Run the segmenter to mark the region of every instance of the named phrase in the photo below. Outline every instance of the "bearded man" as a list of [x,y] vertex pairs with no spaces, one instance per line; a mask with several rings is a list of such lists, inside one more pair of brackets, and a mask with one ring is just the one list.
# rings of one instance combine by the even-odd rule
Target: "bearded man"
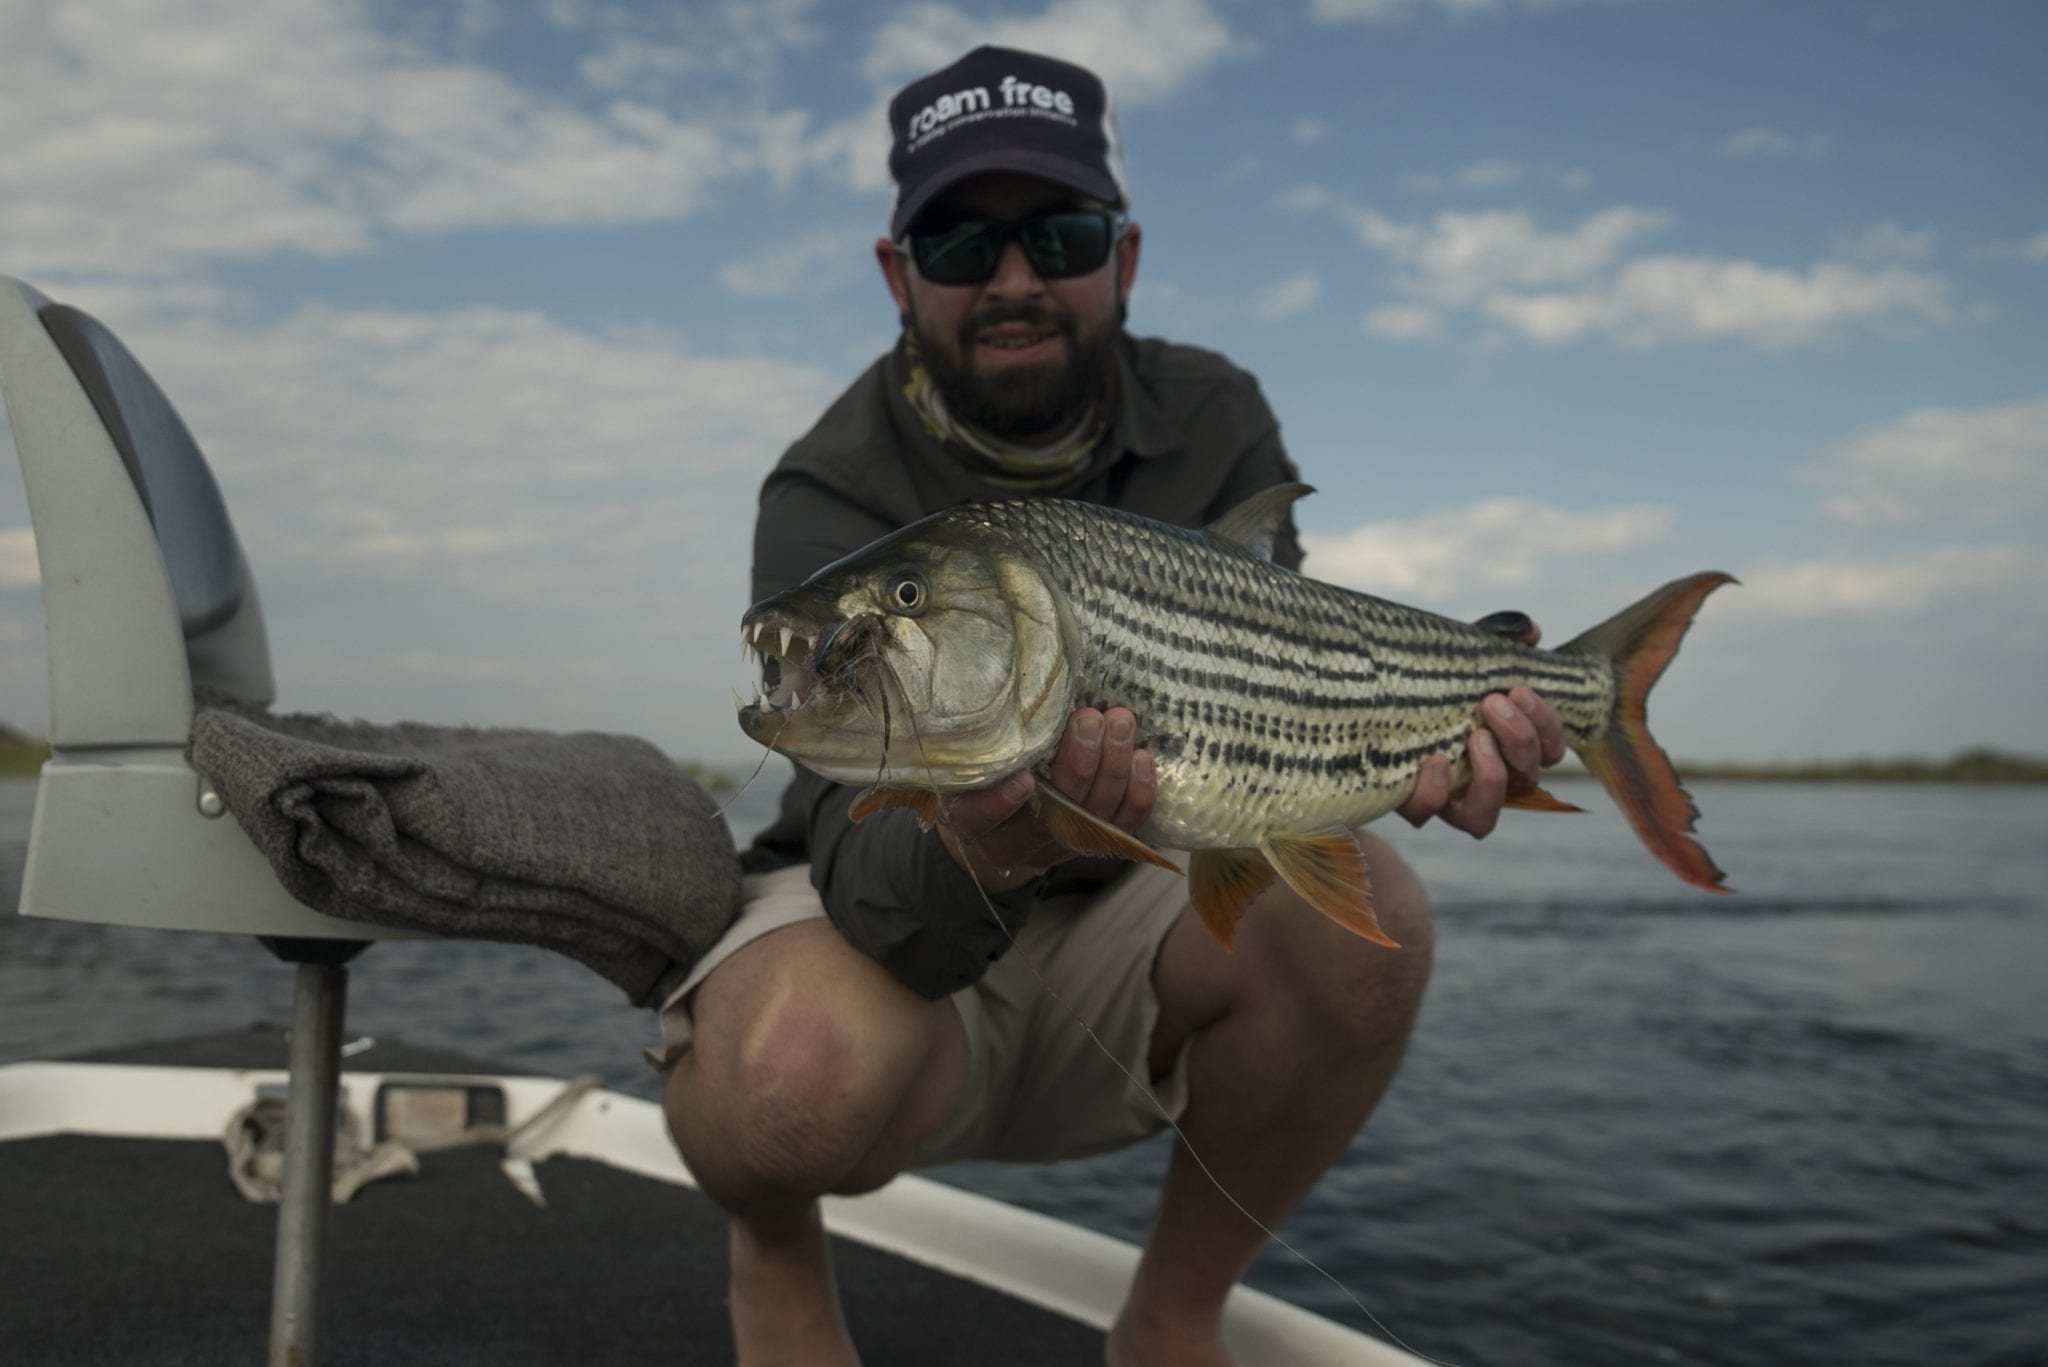
[[[854,1364],[816,1198],[879,1187],[907,1168],[970,1158],[1042,1162],[1097,1153],[1156,1133],[1171,1113],[1182,1129],[1146,1247],[1104,1355],[1111,1367],[1213,1367],[1230,1362],[1220,1336],[1223,1300],[1266,1238],[1230,1198],[1268,1227],[1282,1220],[1350,1141],[1395,1074],[1430,971],[1431,929],[1424,891],[1391,847],[1364,834],[1378,918],[1402,948],[1394,953],[1339,930],[1277,882],[1245,913],[1232,954],[1214,944],[1189,906],[1185,882],[1162,870],[1073,857],[1032,814],[1030,772],[949,800],[936,837],[901,809],[850,822],[853,791],[801,770],[784,794],[780,816],[747,853],[747,905],[663,1011],[670,1130],[705,1191],[731,1214],[731,1311],[740,1363]],[[1254,378],[1213,352],[1130,335],[1123,327],[1144,236],[1129,214],[1117,129],[1102,82],[1078,65],[987,46],[898,93],[890,108],[895,204],[876,260],[904,327],[900,338],[785,455],[763,485],[754,546],[753,597],[765,598],[895,528],[964,500],[1020,496],[1075,497],[1194,527],[1297,473]],[[1427,770],[1402,813],[1417,825],[1437,815],[1478,836],[1493,828],[1511,770],[1533,778],[1564,751],[1558,717],[1520,689],[1488,700],[1470,745],[1471,785],[1452,798],[1443,762]],[[1045,779],[1103,819],[1133,831],[1151,811],[1154,769],[1128,710],[1074,712]],[[1158,1097],[1158,1106],[1097,1051],[1076,1016]],[[1302,554],[1291,521],[1276,540],[1275,560],[1298,568]]]

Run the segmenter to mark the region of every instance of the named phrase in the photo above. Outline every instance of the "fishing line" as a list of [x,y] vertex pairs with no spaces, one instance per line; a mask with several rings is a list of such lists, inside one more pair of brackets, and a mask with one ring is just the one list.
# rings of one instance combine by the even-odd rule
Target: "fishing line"
[[1407,1343],[1373,1312],[1351,1288],[1253,1214],[1228,1190],[1196,1149],[1188,1135],[1146,1082],[1118,1059],[1083,1015],[1073,1009],[1055,990],[1030,955],[1026,953],[998,909],[970,870],[970,877],[996,924],[1010,941],[1011,952],[1016,953],[1048,996],[1071,1016],[1097,1048],[1132,1085],[1138,1088],[1172,1130],[1201,1172],[1234,1209],[1290,1255],[1329,1282],[1359,1310],[1369,1322],[1398,1347],[1437,1367],[1458,1367],[1427,1354]]
[[729,810],[746,792],[763,771],[770,755],[774,753],[774,745],[790,721],[790,717],[785,714],[782,724],[778,727],[774,736],[765,744],[760,761],[742,785],[726,801],[718,807],[716,814],[720,819],[724,818]]
[[[1104,1042],[1090,1022],[1056,991],[1031,955],[1022,949],[1019,940],[971,868],[965,870],[993,921],[1009,941],[1010,951],[1019,957],[1044,992],[1077,1023],[1101,1054],[1145,1097],[1175,1134],[1191,1159],[1219,1194],[1240,1214],[1274,1243],[1336,1288],[1377,1329],[1400,1348],[1438,1367],[1458,1367],[1420,1351],[1407,1343],[1378,1317],[1351,1288],[1249,1211],[1222,1182],[1196,1148],[1190,1137],[1147,1082],[1138,1077]],[[939,795],[935,774],[923,752],[922,739],[913,716],[910,720],[910,729],[935,797]],[[965,843],[946,818],[942,807],[939,820],[956,842]]]

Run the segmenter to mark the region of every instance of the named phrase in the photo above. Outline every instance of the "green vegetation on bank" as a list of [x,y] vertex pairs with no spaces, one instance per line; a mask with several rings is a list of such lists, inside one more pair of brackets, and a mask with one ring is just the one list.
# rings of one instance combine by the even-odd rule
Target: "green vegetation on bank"
[[688,759],[676,759],[675,763],[688,777],[715,798],[724,798],[738,790],[742,781],[730,771]]
[[1943,760],[1906,758],[1761,764],[1707,763],[1677,763],[1677,768],[1685,778],[1776,780],[1780,781],[2029,783],[2048,782],[2048,758],[2018,755],[1982,747],[1965,750]]
[[0,723],[0,776],[13,775],[35,775],[50,753],[45,743],[23,735]]

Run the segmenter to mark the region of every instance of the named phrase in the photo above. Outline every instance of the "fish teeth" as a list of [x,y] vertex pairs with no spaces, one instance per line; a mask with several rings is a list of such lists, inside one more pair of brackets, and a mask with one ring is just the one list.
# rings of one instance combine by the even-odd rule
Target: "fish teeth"
[[784,626],[781,631],[781,643],[780,654],[786,658],[789,656],[789,649],[791,641],[795,634],[792,628]]

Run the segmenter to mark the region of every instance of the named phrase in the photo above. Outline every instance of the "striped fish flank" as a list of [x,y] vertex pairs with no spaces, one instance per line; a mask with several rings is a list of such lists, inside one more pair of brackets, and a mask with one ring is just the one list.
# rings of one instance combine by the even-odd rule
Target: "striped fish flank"
[[[1081,850],[1159,861],[1152,847],[1190,851],[1191,896],[1213,933],[1228,945],[1237,915],[1275,874],[1340,924],[1380,940],[1353,831],[1405,801],[1428,759],[1449,756],[1462,782],[1465,746],[1485,695],[1527,684],[1554,706],[1572,747],[1613,794],[1648,847],[1686,882],[1719,891],[1722,875],[1691,835],[1696,810],[1643,721],[1642,699],[1670,659],[1703,598],[1729,577],[1710,572],[1674,582],[1560,648],[1539,650],[1483,628],[1295,574],[1271,563],[1270,542],[1303,485],[1268,489],[1204,530],[1183,529],[1097,505],[1041,498],[960,506],[907,527],[748,611],[743,640],[762,654],[770,690],[740,712],[749,735],[836,780],[870,786],[856,815],[894,804],[917,807],[929,826],[941,793],[971,789],[1048,759],[1074,706],[1129,707],[1156,762],[1156,805],[1134,839],[1048,794],[1046,814],[1063,840]],[[1510,805],[1571,811],[1539,788],[1513,792]]]

